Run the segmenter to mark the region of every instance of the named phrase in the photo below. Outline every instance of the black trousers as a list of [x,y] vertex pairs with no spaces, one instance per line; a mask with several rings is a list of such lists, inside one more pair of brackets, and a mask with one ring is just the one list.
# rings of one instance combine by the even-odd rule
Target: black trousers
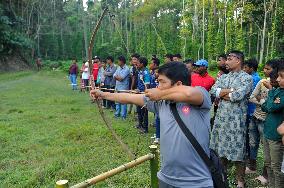
[[143,109],[141,106],[137,106],[138,122],[139,120],[139,127],[145,130],[145,132],[148,132],[148,112],[147,108],[143,107]]

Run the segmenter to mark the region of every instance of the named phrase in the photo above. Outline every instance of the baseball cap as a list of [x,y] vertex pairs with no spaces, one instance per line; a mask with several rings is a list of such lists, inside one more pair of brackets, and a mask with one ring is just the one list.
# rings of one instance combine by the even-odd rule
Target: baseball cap
[[199,60],[192,65],[194,66],[203,66],[208,67],[208,63],[205,59],[201,59]]
[[96,59],[100,60],[100,57],[98,56],[94,56],[93,60],[94,59],[95,60]]

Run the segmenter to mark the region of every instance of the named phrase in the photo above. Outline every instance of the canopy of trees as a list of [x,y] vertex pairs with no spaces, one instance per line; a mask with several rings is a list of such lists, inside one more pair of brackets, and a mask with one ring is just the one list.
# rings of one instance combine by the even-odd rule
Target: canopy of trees
[[238,49],[244,51],[247,57],[255,57],[262,63],[269,58],[284,56],[284,1],[280,0],[162,0],[87,0],[87,6],[83,6],[83,0],[5,0],[0,2],[0,56],[17,52],[26,54],[31,57],[41,57],[55,60],[76,57],[80,59],[86,58],[88,45],[91,33],[104,7],[108,7],[110,11],[103,21],[96,38],[94,50],[94,54],[104,57],[110,54],[115,56],[119,54],[128,55],[135,52],[148,56],[155,54],[161,57],[166,53],[180,53],[184,57],[189,57],[194,59],[203,58],[215,60],[217,55],[226,52],[231,49]]

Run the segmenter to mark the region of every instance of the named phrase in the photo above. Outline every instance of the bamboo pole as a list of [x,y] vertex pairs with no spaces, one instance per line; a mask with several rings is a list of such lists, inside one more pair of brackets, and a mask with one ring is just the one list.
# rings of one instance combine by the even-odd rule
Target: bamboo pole
[[158,188],[159,184],[158,186],[158,181],[157,174],[159,167],[159,160],[158,149],[157,145],[152,145],[150,146],[149,147],[149,148],[151,152],[151,153],[154,157],[150,160],[150,164],[151,178],[151,188]]
[[[112,91],[118,93],[125,93],[140,94],[145,94],[145,92],[141,92],[134,90],[120,90],[112,89],[108,88],[110,89],[106,88],[96,87],[93,89],[97,89],[103,91]],[[87,86],[85,87],[92,88],[92,86],[91,86]]]
[[[151,153],[149,154],[148,154],[138,158],[137,159],[125,164],[118,167],[107,172],[101,174],[97,176],[80,183],[73,186],[70,188],[84,188],[95,184],[104,180],[117,174],[127,170],[136,166],[146,161],[151,160],[156,157],[155,156],[155,155]],[[152,187],[155,188],[157,187]],[[157,177],[157,174],[156,175]]]
[[68,188],[69,187],[68,184],[68,180],[60,180],[56,182],[56,188]]

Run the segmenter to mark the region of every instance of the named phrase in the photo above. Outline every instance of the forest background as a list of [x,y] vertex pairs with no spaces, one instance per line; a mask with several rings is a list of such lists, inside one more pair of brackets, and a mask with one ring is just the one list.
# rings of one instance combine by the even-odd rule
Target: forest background
[[30,64],[37,56],[47,60],[69,60],[74,57],[80,60],[86,60],[88,47],[91,33],[99,17],[106,6],[110,9],[109,13],[104,19],[96,37],[93,55],[97,55],[104,58],[110,54],[115,57],[122,54],[129,57],[132,53],[136,52],[144,56],[149,57],[154,54],[161,58],[167,53],[179,53],[185,58],[191,58],[196,60],[202,58],[208,59],[214,69],[217,56],[231,49],[243,50],[247,58],[255,58],[262,64],[269,59],[284,56],[284,1],[278,0],[100,0],[87,0],[3,0],[0,4],[0,61],[8,61],[9,57],[18,56]]

